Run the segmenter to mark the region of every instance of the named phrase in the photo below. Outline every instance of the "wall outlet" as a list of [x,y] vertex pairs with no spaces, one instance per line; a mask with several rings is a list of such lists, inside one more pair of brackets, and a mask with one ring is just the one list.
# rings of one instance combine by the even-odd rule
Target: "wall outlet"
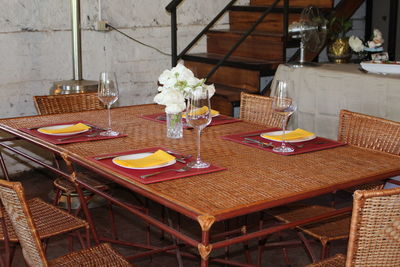
[[98,31],[108,31],[112,30],[108,27],[107,23],[109,22],[102,20],[101,21],[97,21],[96,25],[95,26],[95,30]]

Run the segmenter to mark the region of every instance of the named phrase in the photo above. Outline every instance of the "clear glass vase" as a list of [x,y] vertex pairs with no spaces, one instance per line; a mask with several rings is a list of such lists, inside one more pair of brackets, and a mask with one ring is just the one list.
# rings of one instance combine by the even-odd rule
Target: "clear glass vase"
[[183,137],[183,131],[182,116],[182,112],[174,114],[172,114],[166,113],[167,134],[167,137],[170,138],[174,139],[178,139]]

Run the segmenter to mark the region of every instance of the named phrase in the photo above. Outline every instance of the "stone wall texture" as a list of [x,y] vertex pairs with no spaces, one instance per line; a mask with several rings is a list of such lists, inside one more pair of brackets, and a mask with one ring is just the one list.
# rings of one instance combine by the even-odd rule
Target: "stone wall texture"
[[[72,79],[71,17],[69,0],[2,0],[0,15],[0,118],[35,115],[36,111],[32,99],[33,95],[48,95],[54,82]],[[115,31],[105,32],[94,31],[99,15],[99,0],[81,0],[82,45],[83,77],[88,80],[97,80],[99,72],[106,70],[116,71],[121,97],[116,105],[122,106],[147,103],[151,103],[157,91],[157,79],[160,73],[171,65],[171,58],[132,41]],[[144,43],[149,44],[169,54],[171,53],[170,16],[165,7],[171,0],[101,0],[102,19],[106,20],[113,26]],[[193,0],[184,0],[178,10],[178,36],[179,50],[183,49],[222,8],[229,1]],[[18,157],[6,152],[6,160],[11,173],[32,167],[21,163]],[[22,144],[25,150],[45,158],[47,154]],[[192,51],[204,51],[205,41],[204,37]],[[218,27],[226,27],[227,18],[226,16],[218,22]],[[248,0],[242,0],[241,3],[246,4]]]
[[[53,82],[72,79],[72,69],[70,0],[3,0],[0,12],[0,82],[1,102],[0,118],[36,114],[31,96],[48,94]],[[83,75],[87,80],[97,80],[99,71],[111,70],[117,73],[121,95],[118,105],[127,105],[153,102],[152,98],[156,93],[156,79],[163,69],[170,67],[171,58],[134,42],[114,31],[108,32],[99,32],[94,30],[98,19],[99,9],[98,0],[81,0]],[[167,53],[171,53],[170,42],[170,15],[164,9],[170,0],[101,0],[102,17],[115,27],[143,42],[154,46]],[[178,29],[179,48],[181,49],[214,17],[228,1],[200,1],[186,0],[180,5],[178,11]],[[204,38],[195,49],[201,51],[205,46]],[[224,18],[219,22],[222,26],[228,19]]]

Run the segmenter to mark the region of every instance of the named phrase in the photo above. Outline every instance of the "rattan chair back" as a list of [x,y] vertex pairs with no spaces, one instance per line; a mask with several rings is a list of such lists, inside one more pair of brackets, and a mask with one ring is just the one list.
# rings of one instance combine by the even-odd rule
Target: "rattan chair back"
[[9,182],[4,180],[0,180],[0,199],[10,219],[15,232],[19,240],[26,263],[30,266],[48,266],[48,265],[40,239],[33,221],[32,216],[24,196],[24,191],[20,182]]
[[97,93],[78,93],[80,94],[58,95],[54,95],[34,96],[35,106],[40,116],[41,115],[57,114],[64,113],[85,111],[91,110],[104,109],[104,105],[100,101],[97,96]]
[[282,117],[272,111],[272,98],[265,96],[250,94],[242,92],[241,94],[240,119],[245,121],[263,125],[274,127],[282,127]]
[[392,121],[372,116],[345,110],[341,110],[338,133],[338,141],[361,147],[368,148],[393,154],[400,155],[400,122]]
[[354,195],[353,209],[348,249],[347,253],[346,266],[400,266],[400,188],[393,189],[361,191],[356,191]]

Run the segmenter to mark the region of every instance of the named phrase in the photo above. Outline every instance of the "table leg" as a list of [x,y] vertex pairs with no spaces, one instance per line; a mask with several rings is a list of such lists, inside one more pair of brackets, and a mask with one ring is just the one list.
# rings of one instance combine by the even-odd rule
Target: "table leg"
[[201,243],[198,244],[198,250],[201,257],[201,267],[208,267],[209,263],[209,256],[212,250],[212,246],[213,245],[209,244],[210,238],[210,229],[213,224],[215,221],[215,217],[208,215],[202,215],[197,218],[202,230],[202,239]]
[[82,205],[80,205],[84,212],[87,221],[91,230],[95,243],[98,244],[100,243],[99,240],[91,214],[88,208],[86,199],[82,190],[78,183],[75,181],[77,180],[76,175],[76,171],[74,167],[72,162],[70,161],[66,155],[61,155],[65,162],[68,169],[70,170],[71,174],[70,176],[71,180],[75,185],[81,204]]

